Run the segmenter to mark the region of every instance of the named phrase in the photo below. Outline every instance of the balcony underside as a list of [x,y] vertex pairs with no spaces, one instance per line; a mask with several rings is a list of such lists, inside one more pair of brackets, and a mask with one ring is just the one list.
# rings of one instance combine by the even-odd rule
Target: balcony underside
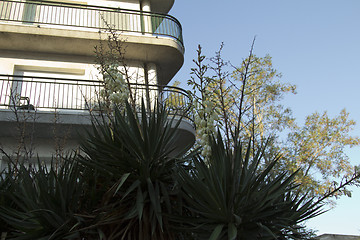
[[[108,39],[106,31],[110,28],[120,34],[119,40],[124,41],[123,46],[125,50],[125,59],[156,64],[159,84],[167,84],[183,64],[184,52],[181,25],[178,20],[170,15],[145,11],[108,7],[53,1],[35,1],[1,0],[0,5],[0,50],[15,51],[23,53],[46,54],[50,56],[57,54],[68,55],[70,59],[78,56],[94,61],[94,47],[99,44],[100,39]],[[173,1],[169,0],[151,0],[152,5],[162,7],[171,8]],[[103,32],[100,37],[99,31]]]
[[[100,36],[98,32],[72,29],[66,29],[50,28],[46,26],[36,25],[26,26],[19,24],[0,24],[0,49],[4,51],[17,51],[24,55],[35,52],[45,54],[49,56],[59,54],[64,55],[84,57],[90,62],[95,60],[94,47],[100,43]],[[156,63],[158,70],[158,78],[159,84],[167,84],[182,66],[184,59],[183,55],[184,51],[182,45],[177,41],[171,38],[149,35],[151,34],[124,34],[120,35],[124,42],[125,58],[129,60]],[[106,33],[102,33],[102,40],[107,38]]]
[[151,7],[152,11],[157,12],[164,13],[168,13],[172,7],[174,3],[174,0],[150,0],[151,4]]
[[[7,140],[12,141],[11,146],[7,146],[7,149],[15,145],[14,139],[19,139],[19,135],[28,136],[35,140],[42,149],[48,149],[47,144],[57,139],[66,139],[72,141],[72,145],[76,147],[80,136],[91,130],[91,117],[101,119],[100,111],[110,107],[104,99],[104,96],[97,94],[103,91],[103,86],[100,81],[44,77],[33,77],[18,75],[0,75],[0,147],[9,144]],[[195,132],[190,109],[192,104],[191,99],[186,91],[180,88],[175,87],[133,83],[129,83],[129,99],[133,99],[135,105],[140,105],[143,101],[148,109],[149,109],[157,103],[165,104],[169,115],[169,120],[172,120],[173,127],[178,122],[176,147],[177,151],[185,150],[192,146],[195,140]],[[24,133],[21,129],[27,130]]]
[[[55,112],[37,111],[16,111],[19,120],[17,122],[15,112],[9,109],[0,109],[0,143],[3,149],[9,149],[16,148],[18,143],[13,140],[20,139],[22,134],[26,139],[32,139],[34,146],[40,149],[45,149],[53,147],[56,143],[55,140],[72,142],[71,148],[76,148],[80,139],[85,136],[87,131],[91,132],[91,118],[89,112],[83,111],[60,111],[56,113]],[[195,143],[195,132],[193,126],[188,120],[182,119],[178,127],[177,133],[177,139],[175,152],[183,151],[190,148]],[[26,131],[19,131],[19,128]]]

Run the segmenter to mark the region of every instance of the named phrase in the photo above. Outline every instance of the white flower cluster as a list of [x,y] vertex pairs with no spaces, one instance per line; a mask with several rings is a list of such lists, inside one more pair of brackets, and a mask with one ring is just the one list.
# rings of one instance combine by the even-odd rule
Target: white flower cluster
[[199,141],[200,145],[203,147],[202,154],[205,157],[210,157],[211,153],[210,138],[211,135],[215,133],[215,128],[216,122],[218,119],[218,115],[214,109],[214,105],[211,101],[207,100],[206,100],[199,104],[195,104],[196,112],[195,117],[195,121],[197,134],[200,140]]
[[128,99],[129,95],[129,90],[127,85],[121,73],[118,69],[118,65],[113,64],[112,65],[111,64],[104,75],[103,73],[103,80],[105,85],[105,89],[102,89],[100,93],[102,97],[108,96],[110,101],[116,104],[119,104],[124,102]]

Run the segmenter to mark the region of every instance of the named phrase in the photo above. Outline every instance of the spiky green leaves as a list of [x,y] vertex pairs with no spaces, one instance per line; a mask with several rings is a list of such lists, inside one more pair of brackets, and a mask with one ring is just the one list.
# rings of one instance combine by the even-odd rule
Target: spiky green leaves
[[79,212],[79,207],[84,192],[83,187],[86,186],[83,176],[84,172],[77,163],[68,161],[64,163],[59,169],[52,165],[47,167],[39,162],[33,168],[20,164],[16,166],[9,164],[8,169],[2,173],[0,183],[2,184],[7,183],[8,187],[5,192],[2,192],[2,198],[7,202],[2,202],[0,206],[0,219],[7,223],[7,228],[1,231],[8,231],[8,238],[22,240],[30,239],[69,239],[80,238],[79,229],[82,227],[85,220],[75,212]]
[[275,167],[276,159],[262,171],[258,169],[264,150],[264,146],[254,153],[248,144],[247,150],[240,145],[233,149],[226,148],[220,136],[211,142],[212,152],[211,157],[206,162],[199,156],[194,158],[194,167],[190,172],[182,169],[179,170],[179,183],[182,188],[185,198],[185,208],[190,212],[189,216],[182,217],[183,229],[196,234],[197,239],[275,239],[279,237],[290,236],[297,232],[298,224],[311,217],[315,216],[320,213],[320,206],[314,206],[311,201],[306,201],[305,197],[301,198],[292,194],[294,175],[289,176],[285,173],[273,176],[271,170]]
[[274,159],[265,167],[261,164],[266,146],[257,146],[251,143],[243,145],[238,142],[225,145],[220,134],[210,138],[211,155],[206,158],[195,152],[185,158],[175,152],[177,120],[169,118],[163,107],[156,105],[151,111],[143,105],[138,113],[128,104],[125,111],[116,108],[113,115],[108,115],[108,122],[98,122],[93,125],[93,130],[84,140],[82,147],[83,153],[66,161],[60,169],[39,167],[35,169],[29,169],[24,166],[0,176],[0,219],[8,224],[1,230],[9,232],[9,236],[18,239],[78,239],[82,237],[89,239],[212,239],[283,239],[287,238],[300,239],[304,238],[298,224],[321,213],[321,205],[315,204],[305,196],[296,195],[293,191],[296,187],[293,182],[296,171],[293,175],[283,172],[274,174],[275,163],[279,159]]
[[170,239],[173,234],[169,231],[168,220],[163,216],[171,213],[171,204],[170,200],[175,185],[174,174],[176,166],[181,163],[175,148],[177,137],[176,132],[178,121],[168,116],[163,106],[156,105],[153,110],[146,108],[144,102],[139,112],[134,111],[130,105],[126,104],[126,112],[115,108],[114,115],[109,124],[94,125],[92,134],[81,144],[86,156],[79,159],[83,164],[91,168],[106,180],[108,191],[104,192],[102,207],[97,211],[103,213],[100,220],[106,226],[107,235],[111,235],[111,226],[116,226],[117,238],[152,239]]

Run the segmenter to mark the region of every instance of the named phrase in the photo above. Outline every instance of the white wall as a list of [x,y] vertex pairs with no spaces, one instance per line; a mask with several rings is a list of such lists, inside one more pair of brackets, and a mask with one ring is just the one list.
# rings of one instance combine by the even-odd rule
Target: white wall
[[[88,87],[61,85],[54,86],[49,84],[22,82],[16,82],[12,85],[12,81],[7,81],[5,77],[1,77],[0,84],[0,104],[9,104],[12,98],[14,102],[14,94],[19,95],[16,97],[29,97],[32,105],[39,108],[48,108],[50,111],[56,108],[68,108],[67,105],[62,105],[63,102],[77,104],[72,107],[78,108],[82,108],[90,101],[98,101],[95,99],[99,90],[100,89]],[[94,64],[47,60],[14,58],[6,57],[0,57],[0,74],[13,75],[19,75],[27,77],[60,78],[82,80],[99,80],[103,77],[99,73],[97,68]],[[129,79],[131,83],[145,84],[144,64],[139,62],[127,62],[125,67],[119,68],[125,78]],[[146,96],[145,87],[141,86],[133,93],[138,102],[143,97],[149,96],[154,99],[157,94],[157,90],[151,90],[150,94]],[[156,64],[148,64],[148,83],[153,85],[157,84]],[[61,94],[51,93],[56,91],[61,91]],[[53,102],[49,102],[49,98],[54,98]],[[15,103],[19,103],[19,99],[16,99]],[[58,79],[56,83],[62,83]],[[47,91],[43,95],[41,91]]]

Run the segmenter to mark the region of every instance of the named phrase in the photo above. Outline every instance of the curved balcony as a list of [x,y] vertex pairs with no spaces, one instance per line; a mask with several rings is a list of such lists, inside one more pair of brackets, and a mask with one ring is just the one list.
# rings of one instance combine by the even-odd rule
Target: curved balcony
[[151,5],[151,9],[156,12],[167,13],[169,12],[174,3],[174,0],[150,0]]
[[[59,111],[68,111],[73,110],[75,113],[81,111],[93,111],[100,110],[99,102],[99,94],[104,85],[99,80],[89,80],[45,77],[8,75],[4,75],[0,74],[0,109],[16,108],[18,110]],[[143,99],[149,108],[154,105],[155,101],[166,104],[169,114],[180,115],[192,121],[189,113],[192,103],[191,99],[186,91],[180,88],[166,85],[156,85],[133,83],[129,83],[130,87],[130,93],[135,102],[140,104]]]
[[[107,41],[109,26],[120,33],[119,38],[122,42],[125,50],[124,56],[126,60],[144,63],[155,63],[158,71],[158,83],[166,85],[182,66],[184,59],[184,51],[181,25],[174,17],[164,14],[104,7],[47,1],[22,1],[0,0],[0,56],[12,58],[59,59],[60,57],[64,61],[78,61],[91,64],[95,62],[94,47],[100,44],[100,39]],[[105,30],[99,34],[100,29]]]
[[169,15],[165,14],[105,7],[67,3],[44,1],[36,1],[26,2],[6,0],[2,0],[0,4],[0,20],[20,23],[25,24],[36,24],[49,25],[61,27],[79,28],[83,28],[99,30],[104,29],[106,30],[110,28],[116,31],[127,33],[151,34],[154,36],[164,36],[172,38],[176,40],[183,46],[182,32],[181,25],[177,19]]
[[[58,126],[59,136],[69,131],[63,129],[73,128],[68,138],[77,140],[78,134],[84,127],[91,131],[91,121],[90,114],[96,117],[98,112],[101,108],[102,104],[98,94],[103,87],[101,81],[58,78],[30,77],[11,75],[0,75],[0,138],[8,137],[12,135],[20,117],[26,122],[35,123],[34,128],[29,126],[29,129],[34,129],[35,136],[40,139],[51,139],[55,122]],[[180,88],[168,86],[141,84],[132,83],[130,86],[131,94],[136,103],[140,104],[143,99],[147,106],[151,107],[156,100],[166,104],[169,114],[175,116],[170,119],[174,119],[173,124],[179,124],[177,130],[178,142],[177,140],[176,151],[181,151],[190,147],[195,141],[195,132],[191,115],[190,110],[192,103],[191,99],[186,91]]]

